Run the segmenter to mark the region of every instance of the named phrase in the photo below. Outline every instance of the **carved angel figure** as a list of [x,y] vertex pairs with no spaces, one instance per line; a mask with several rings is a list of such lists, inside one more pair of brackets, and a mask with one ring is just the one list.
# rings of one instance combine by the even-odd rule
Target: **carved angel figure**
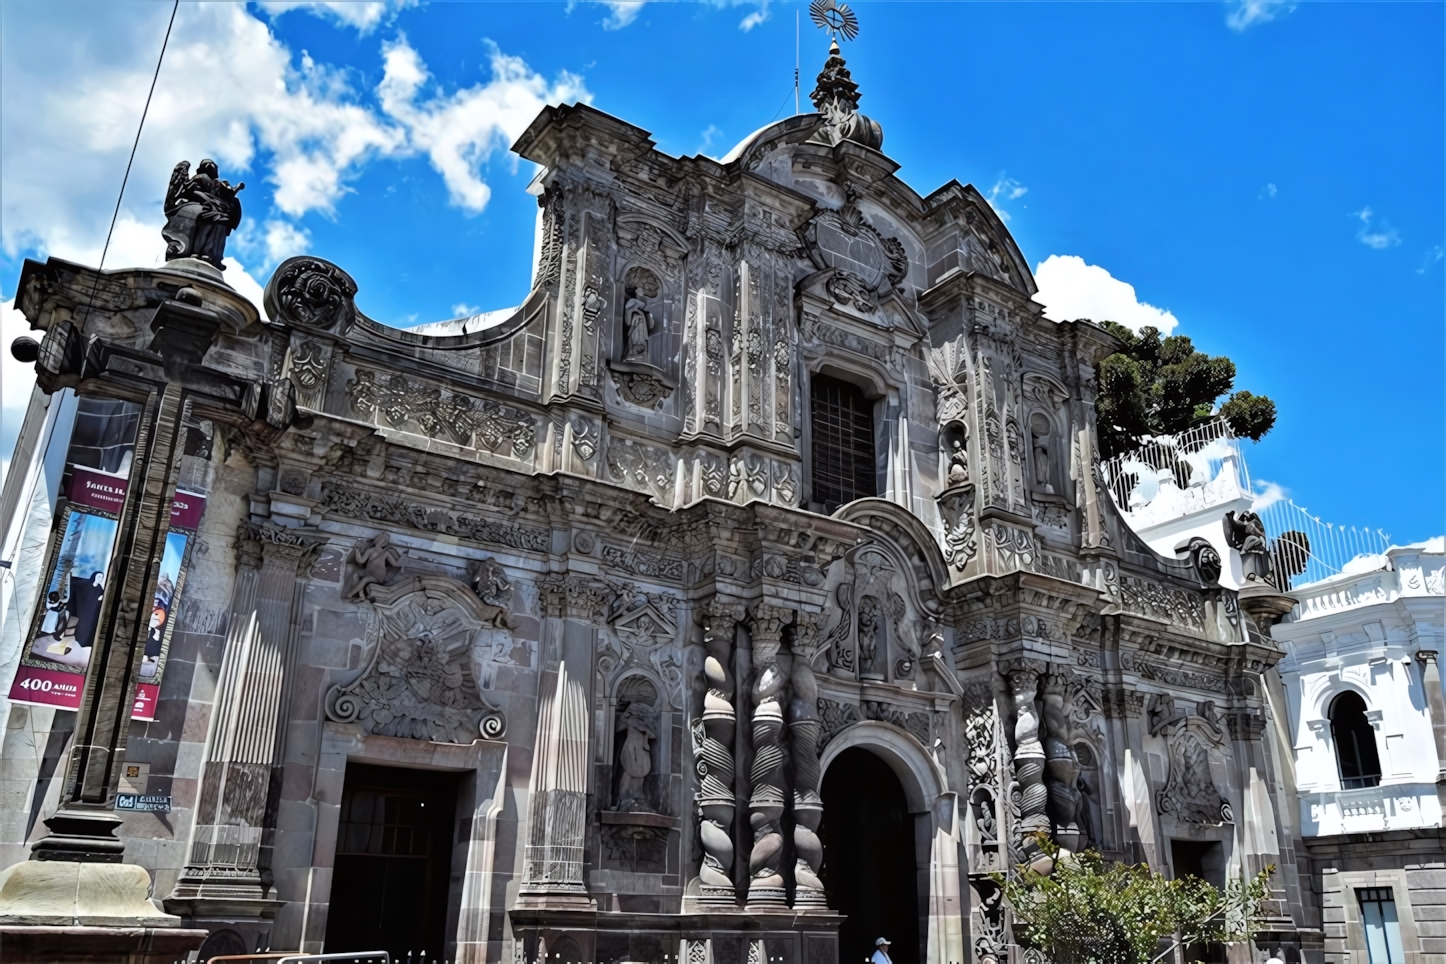
[[345,593],[345,598],[362,599],[368,586],[385,584],[391,570],[401,568],[403,558],[390,544],[390,535],[384,532],[379,534],[370,542],[355,546],[349,560],[363,568],[356,573],[350,586]]
[[1270,574],[1269,550],[1263,520],[1253,511],[1228,512],[1223,520],[1227,543],[1240,553],[1244,575],[1247,581],[1266,581]]
[[164,203],[164,210],[168,220],[161,233],[167,242],[166,259],[193,258],[205,261],[222,270],[226,239],[240,224],[242,210],[237,195],[245,186],[244,181],[234,186],[220,178],[215,160],[205,159],[199,163],[195,177],[190,176],[190,162],[179,162],[173,170]]

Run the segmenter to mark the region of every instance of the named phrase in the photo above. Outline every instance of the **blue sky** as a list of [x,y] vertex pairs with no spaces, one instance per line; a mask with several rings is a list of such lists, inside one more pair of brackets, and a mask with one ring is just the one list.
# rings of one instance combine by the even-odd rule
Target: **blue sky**
[[[1399,543],[1442,533],[1446,486],[1443,416],[1443,159],[1443,5],[1438,3],[1248,3],[855,3],[863,33],[844,53],[902,177],[923,194],[954,177],[991,195],[1040,278],[1052,316],[1174,323],[1204,350],[1236,359],[1239,387],[1272,396],[1281,410],[1277,429],[1248,451],[1249,468],[1328,521],[1385,528]],[[233,284],[263,283],[279,259],[306,250],[342,264],[359,281],[362,310],[390,324],[417,324],[519,303],[528,285],[536,200],[523,192],[534,171],[505,149],[545,101],[581,99],[650,131],[664,152],[722,154],[756,128],[793,110],[794,14],[802,9],[803,108],[827,46],[800,3],[654,3],[182,4],[107,264],[152,263],[159,254],[160,197],[174,161],[216,156],[226,177],[245,180],[246,229],[231,243]],[[48,254],[96,262],[171,4],[9,0],[0,23],[0,298],[12,298],[22,258]],[[7,353],[0,447],[9,451],[26,387]],[[19,332],[5,310],[5,343]]]

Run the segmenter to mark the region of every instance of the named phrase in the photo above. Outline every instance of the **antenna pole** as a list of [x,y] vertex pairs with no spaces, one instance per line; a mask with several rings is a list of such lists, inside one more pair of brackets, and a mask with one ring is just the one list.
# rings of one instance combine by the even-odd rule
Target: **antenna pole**
[[799,11],[795,9],[795,74],[794,78],[795,98],[795,115],[799,114],[800,101],[799,97],[800,75]]

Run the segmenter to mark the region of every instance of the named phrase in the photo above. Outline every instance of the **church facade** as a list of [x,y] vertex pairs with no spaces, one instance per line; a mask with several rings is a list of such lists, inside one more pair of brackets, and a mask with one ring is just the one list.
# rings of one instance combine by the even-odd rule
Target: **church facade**
[[1274,865],[1272,917],[1260,944],[1319,959],[1319,889],[1304,863],[1264,680],[1282,653],[1268,635],[1289,597],[1221,587],[1221,555],[1206,542],[1161,557],[1123,524],[1097,469],[1093,371],[1115,342],[1096,325],[1045,318],[1026,259],[979,191],[954,181],[923,197],[900,179],[835,47],[807,113],[764,127],[722,160],[665,156],[642,130],[587,106],[546,108],[513,148],[539,166],[537,259],[529,298],[507,317],[408,332],[374,322],[345,268],[308,255],[282,263],[266,288],[265,318],[195,259],[104,273],[66,262],[26,263],[17,303],[39,333],[38,387],[3,504],[10,574],[2,651],[9,692],[0,841],[6,866],[62,846],[56,813],[112,814],[126,863],[142,866],[174,926],[210,930],[206,953],[274,948],[419,950],[461,961],[731,964],[858,962],[884,934],[897,964],[1003,961],[1019,956],[993,874],[1030,859],[1035,837],[1217,882]]

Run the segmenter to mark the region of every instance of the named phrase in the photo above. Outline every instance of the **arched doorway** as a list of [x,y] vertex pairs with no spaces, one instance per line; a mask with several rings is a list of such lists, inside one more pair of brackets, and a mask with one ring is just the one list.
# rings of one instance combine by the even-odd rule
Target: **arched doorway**
[[920,964],[920,955],[914,823],[901,782],[887,763],[869,750],[855,746],[844,750],[830,762],[822,780],[823,817],[819,832],[824,848],[822,875],[830,907],[846,917],[839,934],[839,964],[860,964],[872,954],[876,937],[883,936],[893,942],[889,952],[894,964]]

